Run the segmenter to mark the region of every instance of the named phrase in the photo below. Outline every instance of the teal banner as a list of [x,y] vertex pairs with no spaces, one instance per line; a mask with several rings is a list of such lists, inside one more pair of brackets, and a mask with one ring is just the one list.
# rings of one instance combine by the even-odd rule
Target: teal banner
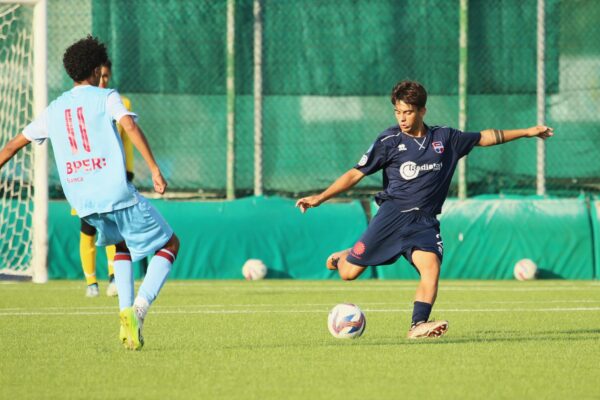
[[[538,266],[540,279],[594,279],[594,246],[591,223],[585,197],[570,199],[544,199],[528,197],[500,198],[494,197],[462,201],[452,200],[447,201],[440,216],[441,232],[444,243],[444,258],[440,277],[448,279],[513,279],[513,271],[515,263],[524,258],[532,259]],[[384,279],[418,278],[413,268],[403,259],[395,264],[377,268],[378,277]],[[372,212],[377,212],[374,204]]]
[[[295,206],[295,201],[277,197],[250,197],[233,201],[204,202],[192,201],[165,201],[155,200],[151,202],[168,221],[181,241],[181,250],[170,274],[170,279],[243,279],[241,269],[245,261],[252,258],[262,260],[268,268],[267,278],[320,279],[337,278],[337,272],[325,269],[325,260],[332,252],[351,247],[366,226],[366,216],[359,201],[325,204],[302,215]],[[50,202],[50,229],[49,274],[51,279],[83,279],[79,258],[79,219],[70,215],[70,208],[66,202]],[[106,277],[106,261],[103,250],[99,248],[97,274],[100,279]],[[373,271],[369,269],[364,278],[372,277]]]

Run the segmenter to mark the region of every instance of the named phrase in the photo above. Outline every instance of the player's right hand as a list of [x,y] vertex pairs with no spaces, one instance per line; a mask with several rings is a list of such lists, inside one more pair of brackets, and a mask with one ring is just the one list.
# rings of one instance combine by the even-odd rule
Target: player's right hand
[[167,183],[160,171],[156,171],[158,172],[153,173],[152,178],[155,192],[156,192],[160,194],[164,194],[166,190],[167,186]]
[[309,208],[320,206],[321,202],[320,196],[316,195],[312,195],[314,196],[305,197],[298,200],[295,206],[301,209],[299,210],[303,213]]
[[554,135],[553,128],[547,126],[539,125],[541,126],[536,126],[529,128],[528,128],[527,132],[529,137],[538,137],[545,140],[546,139]]

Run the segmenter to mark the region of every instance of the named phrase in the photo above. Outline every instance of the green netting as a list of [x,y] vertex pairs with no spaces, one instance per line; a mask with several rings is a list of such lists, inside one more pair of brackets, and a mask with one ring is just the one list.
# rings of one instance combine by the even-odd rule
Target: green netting
[[[263,0],[263,180],[266,193],[294,193],[319,190],[355,164],[378,132],[395,123],[387,93],[397,81],[408,78],[421,81],[430,93],[426,123],[458,126],[459,0],[434,0],[404,1],[305,0],[301,2]],[[65,46],[90,31],[108,44],[113,63],[114,86],[130,97],[173,190],[224,194],[226,181],[226,1],[56,0],[48,3],[49,55],[50,98],[71,86],[60,62]],[[546,120],[558,133],[547,145],[547,180],[550,193],[571,194],[600,187],[597,147],[591,144],[599,131],[597,106],[600,95],[600,41],[592,39],[599,35],[600,3],[593,0],[562,1],[545,0],[545,52]],[[468,23],[467,130],[525,128],[536,123],[536,100],[537,2],[513,0],[469,1]],[[253,0],[235,0],[236,188],[241,195],[253,188],[253,112]],[[535,193],[536,143],[524,140],[513,144],[473,152],[468,163],[469,196],[486,193]],[[136,184],[146,188],[152,187],[142,159],[136,158]],[[380,185],[379,176],[362,181],[360,188],[372,192]],[[55,171],[50,178],[54,188],[59,184]]]
[[[4,147],[13,137],[29,123],[33,115],[33,71],[32,60],[34,56],[32,27],[33,15],[32,9],[24,5],[2,3],[0,7],[0,148]],[[34,191],[33,172],[34,155],[31,147],[25,148],[4,165],[0,173],[0,275],[5,273],[31,275],[29,265],[32,254],[33,228],[32,224],[33,204],[31,200]]]

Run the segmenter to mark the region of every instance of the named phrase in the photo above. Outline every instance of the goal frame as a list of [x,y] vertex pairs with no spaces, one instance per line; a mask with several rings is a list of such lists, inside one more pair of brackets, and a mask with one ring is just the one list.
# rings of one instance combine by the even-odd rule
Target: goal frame
[[[48,279],[47,259],[48,255],[48,143],[41,145],[33,145],[33,204],[32,227],[32,254],[30,268],[33,283],[46,283]],[[16,4],[30,6],[33,10],[32,42],[33,52],[33,118],[39,116],[47,106],[48,95],[47,88],[47,0],[0,0],[0,4]]]

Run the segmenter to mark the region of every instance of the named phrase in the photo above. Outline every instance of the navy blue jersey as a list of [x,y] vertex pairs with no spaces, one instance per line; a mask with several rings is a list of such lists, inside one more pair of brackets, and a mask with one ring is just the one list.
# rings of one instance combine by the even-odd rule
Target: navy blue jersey
[[367,175],[383,170],[383,191],[376,195],[376,199],[379,204],[385,200],[392,200],[398,206],[401,211],[412,210],[419,210],[431,215],[439,214],[448,192],[452,177],[459,159],[468,154],[481,138],[480,132],[464,132],[448,127],[426,127],[428,134],[419,138],[408,135],[402,132],[398,126],[393,126],[381,133],[369,149],[362,157],[355,168]]

